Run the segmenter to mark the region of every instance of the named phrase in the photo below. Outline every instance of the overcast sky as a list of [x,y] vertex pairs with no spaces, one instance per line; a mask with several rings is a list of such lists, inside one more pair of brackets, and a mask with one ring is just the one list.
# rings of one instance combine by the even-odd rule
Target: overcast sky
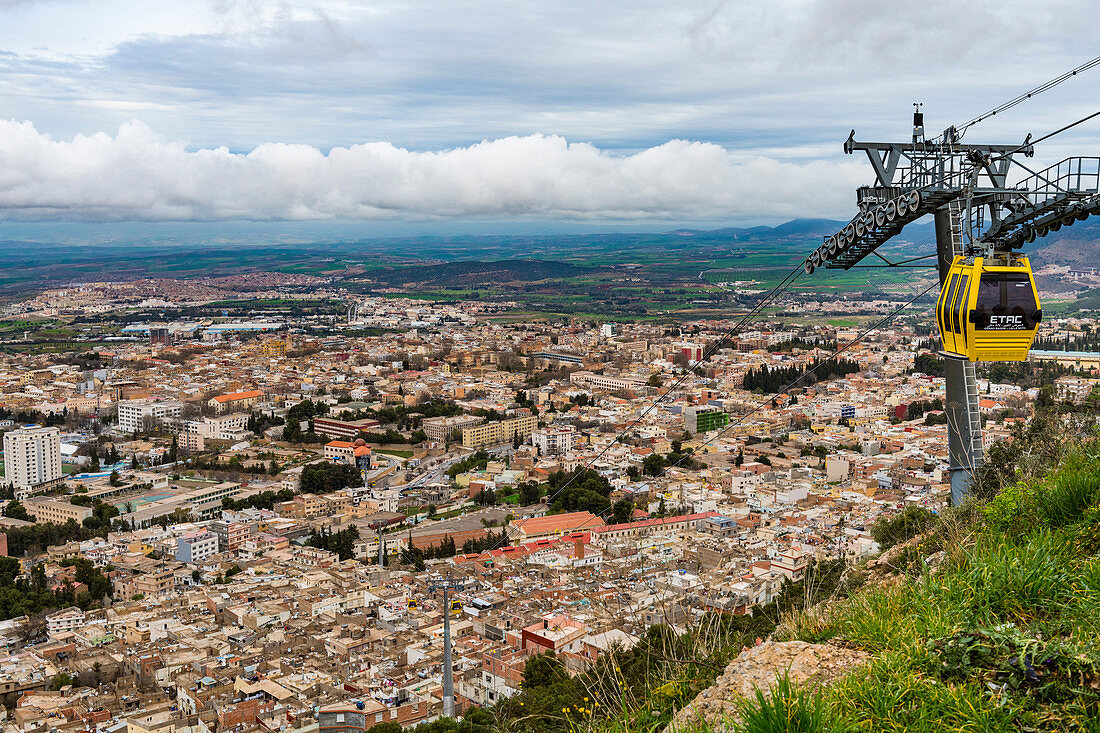
[[[842,154],[840,145],[854,126],[860,139],[906,139],[913,101],[924,102],[930,132],[967,119],[1096,55],[1096,5],[1088,0],[884,2],[880,0],[656,1],[353,2],[252,0],[0,0],[0,218],[102,220],[298,220],[688,222],[779,221],[797,216],[850,217],[856,184],[869,182],[866,162]],[[971,130],[966,141],[1017,142],[1029,131],[1038,135],[1096,110],[1100,89],[1100,68]],[[1100,121],[1059,137],[1039,152],[1043,165],[1070,154],[1100,154]]]

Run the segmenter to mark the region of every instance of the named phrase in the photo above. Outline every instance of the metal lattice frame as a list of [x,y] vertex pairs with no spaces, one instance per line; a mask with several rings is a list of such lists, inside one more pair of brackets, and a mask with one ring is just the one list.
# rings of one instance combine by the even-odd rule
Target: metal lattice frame
[[[937,211],[954,201],[963,201],[965,208],[964,226],[970,250],[1009,251],[1100,212],[1100,157],[1070,157],[1042,171],[1034,171],[1019,161],[1018,156],[1031,157],[1034,150],[1028,139],[1021,145],[962,145],[951,128],[934,143],[923,139],[923,129],[917,128],[911,143],[859,142],[853,130],[843,147],[846,154],[864,151],[877,177],[873,185],[858,188],[856,197],[860,212],[841,230],[827,238],[808,258],[805,267],[810,274],[818,267],[850,269],[900,232],[909,223]],[[1014,168],[1020,168],[1019,181],[1008,183]]]

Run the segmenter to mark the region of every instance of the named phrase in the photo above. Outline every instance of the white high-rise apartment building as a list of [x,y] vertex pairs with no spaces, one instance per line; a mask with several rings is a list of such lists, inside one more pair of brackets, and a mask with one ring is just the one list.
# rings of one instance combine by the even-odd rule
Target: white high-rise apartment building
[[117,406],[118,412],[119,429],[125,433],[133,433],[142,432],[154,426],[156,422],[172,417],[177,417],[182,413],[183,404],[179,401],[131,400],[119,402]]
[[557,455],[567,453],[573,450],[575,437],[575,428],[570,425],[565,426],[552,426],[536,430],[532,435],[532,441],[542,456]]
[[4,433],[5,481],[13,485],[16,497],[21,499],[48,488],[62,479],[60,439],[59,429],[52,427],[24,427]]

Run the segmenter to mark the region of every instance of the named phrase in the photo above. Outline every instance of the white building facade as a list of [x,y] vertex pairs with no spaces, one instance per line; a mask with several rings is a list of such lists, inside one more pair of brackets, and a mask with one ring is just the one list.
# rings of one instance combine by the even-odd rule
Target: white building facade
[[573,450],[576,433],[574,426],[553,426],[536,430],[532,435],[532,441],[542,456],[563,454]]
[[133,433],[142,432],[151,427],[150,422],[154,424],[159,421],[180,416],[183,409],[183,404],[177,401],[130,400],[118,403],[118,415],[119,429],[125,433]]
[[181,535],[177,541],[176,561],[190,563],[199,563],[218,552],[219,544],[217,535],[213,532],[206,530],[201,530]]
[[16,498],[22,499],[51,487],[62,481],[60,432],[55,427],[26,427],[4,433],[5,480],[13,486]]

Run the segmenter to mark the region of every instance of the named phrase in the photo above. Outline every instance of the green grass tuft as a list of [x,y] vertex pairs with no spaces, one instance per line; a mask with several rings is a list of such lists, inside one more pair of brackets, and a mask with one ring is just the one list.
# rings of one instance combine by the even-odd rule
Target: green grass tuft
[[853,729],[849,723],[830,709],[819,691],[811,691],[792,683],[787,674],[777,675],[776,682],[769,695],[757,689],[755,696],[741,701],[738,707],[740,719],[733,727],[736,733],[845,733]]

